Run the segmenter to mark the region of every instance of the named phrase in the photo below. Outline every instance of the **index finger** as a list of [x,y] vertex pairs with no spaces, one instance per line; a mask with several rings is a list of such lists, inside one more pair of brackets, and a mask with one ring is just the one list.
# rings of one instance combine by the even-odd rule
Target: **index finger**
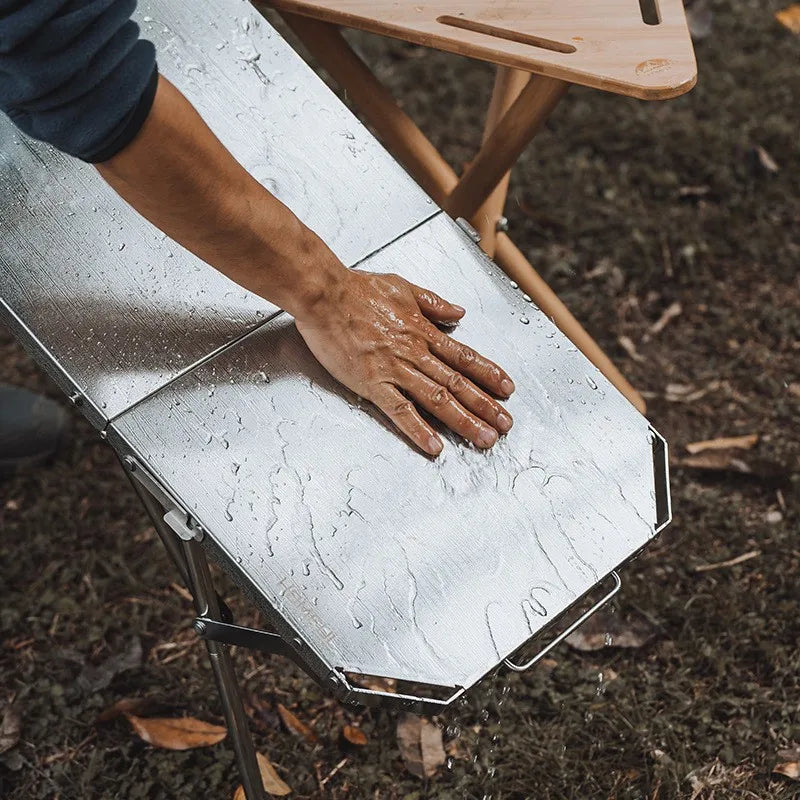
[[459,321],[465,314],[465,309],[446,300],[431,290],[408,283],[422,312],[430,321],[436,323],[453,324]]

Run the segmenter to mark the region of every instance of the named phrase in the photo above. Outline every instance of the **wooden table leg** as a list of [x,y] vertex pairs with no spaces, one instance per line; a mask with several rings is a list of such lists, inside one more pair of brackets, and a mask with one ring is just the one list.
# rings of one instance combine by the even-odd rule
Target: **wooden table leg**
[[303,16],[282,12],[281,15],[291,29],[325,69],[347,92],[349,97],[375,127],[383,144],[406,168],[427,193],[438,202],[442,195],[441,187],[446,187],[445,195],[456,186],[458,178],[433,145],[408,115],[401,110],[392,96],[345,41],[337,27]]
[[[530,79],[530,73],[500,66],[496,70],[495,82],[484,128],[483,143],[487,141],[497,125]],[[510,170],[501,179],[497,186],[471,218],[471,222],[481,236],[480,246],[488,256],[494,258],[497,229],[505,204],[510,177]]]
[[496,254],[497,263],[502,267],[505,273],[521,287],[573,343],[627,399],[643,414],[646,410],[645,401],[596,342],[586,331],[549,286],[533,268],[523,254],[505,233],[499,233],[497,237]]
[[562,80],[534,74],[530,79],[467,168],[456,186],[444,203],[444,207],[452,216],[470,218],[516,162],[524,149],[552,112],[570,85]]
[[[459,183],[458,176],[414,122],[397,104],[393,97],[349,46],[336,27],[305,17],[281,13],[288,25],[333,79],[346,88],[348,95],[375,129],[380,139],[436,202],[442,206]],[[503,233],[497,235],[496,257],[499,264],[538,305],[625,397],[640,411],[646,410],[644,400],[625,378],[564,305],[509,238]]]

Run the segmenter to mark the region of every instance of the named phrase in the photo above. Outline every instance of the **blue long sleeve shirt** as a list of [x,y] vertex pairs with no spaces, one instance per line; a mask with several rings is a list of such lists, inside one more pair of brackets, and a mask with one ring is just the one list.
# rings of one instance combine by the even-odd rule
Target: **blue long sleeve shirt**
[[102,162],[116,154],[135,137],[149,112],[156,92],[157,74],[155,51],[152,43],[139,38],[139,28],[130,18],[137,0],[0,0],[0,108],[25,133],[85,161]]

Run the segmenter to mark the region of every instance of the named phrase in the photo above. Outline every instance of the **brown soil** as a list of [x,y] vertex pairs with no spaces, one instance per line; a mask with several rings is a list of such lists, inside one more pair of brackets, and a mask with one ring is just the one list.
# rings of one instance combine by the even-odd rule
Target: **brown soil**
[[[525,155],[513,179],[509,212],[512,235],[648,399],[650,417],[682,460],[688,441],[758,432],[760,443],[744,456],[755,470],[751,476],[673,466],[675,521],[661,540],[628,569],[618,608],[643,614],[657,634],[641,648],[581,653],[562,646],[546,668],[489,682],[457,714],[467,755],[426,782],[409,775],[400,760],[391,712],[343,710],[288,662],[236,653],[258,742],[299,798],[542,798],[650,798],[797,798],[800,784],[770,773],[782,750],[800,741],[800,544],[797,533],[800,516],[800,136],[800,40],[773,21],[781,2],[713,3],[714,31],[697,45],[701,79],[692,94],[656,105],[575,88]],[[12,697],[22,717],[22,742],[0,756],[0,796],[9,800],[44,798],[231,798],[238,781],[229,744],[180,753],[152,749],[135,737],[123,719],[95,727],[96,714],[123,696],[153,697],[160,710],[219,721],[219,708],[203,648],[190,632],[191,606],[173,584],[175,575],[105,443],[77,416],[68,446],[53,464],[0,485],[0,705]],[[357,45],[454,165],[471,158],[492,78],[489,67],[402,44],[359,35]],[[0,378],[59,396],[7,333],[0,330]],[[85,667],[129,650],[137,638],[144,648],[143,665],[114,675],[106,688],[87,688]],[[315,746],[286,732],[276,712],[281,702],[318,733]],[[368,736],[367,746],[344,748],[339,731],[356,721]],[[759,554],[739,565],[698,572],[695,567],[728,560],[752,551]],[[649,328],[674,301],[683,311],[656,334]],[[229,600],[243,625],[258,621],[232,589]],[[755,154],[760,145],[779,167],[771,172]],[[620,336],[635,343],[637,360],[620,345]],[[320,790],[320,783],[346,757],[346,761]]]

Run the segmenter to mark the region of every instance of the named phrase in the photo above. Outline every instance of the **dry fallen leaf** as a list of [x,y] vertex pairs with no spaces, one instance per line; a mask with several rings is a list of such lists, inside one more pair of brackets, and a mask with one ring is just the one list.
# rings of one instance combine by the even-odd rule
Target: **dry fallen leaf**
[[348,674],[348,677],[352,678],[353,682],[358,685],[373,691],[395,693],[397,685],[396,679],[377,676]]
[[96,725],[108,722],[121,716],[128,715],[134,715],[139,716],[146,713],[152,713],[160,703],[153,698],[144,697],[146,698],[122,698],[100,713],[95,720]]
[[567,644],[577,650],[585,652],[598,650],[608,647],[631,648],[638,648],[644,645],[654,636],[656,631],[645,617],[637,615],[627,619],[618,614],[611,613],[605,609],[594,614],[576,631],[566,639]]
[[678,461],[681,466],[712,471],[731,471],[746,474],[754,472],[747,462],[739,458],[735,450],[710,450]]
[[349,725],[345,725],[342,732],[344,739],[351,744],[358,746],[365,746],[368,742],[366,734],[358,727]]
[[290,732],[303,738],[310,743],[313,744],[317,742],[317,737],[313,730],[299,719],[283,705],[278,702],[277,707],[278,713],[284,725]]
[[223,740],[227,734],[226,728],[191,717],[177,718],[144,718],[129,714],[125,714],[136,734],[146,742],[156,747],[173,750],[183,750],[214,745]]
[[795,3],[775,13],[775,17],[779,22],[795,34],[800,34],[800,4]]
[[771,155],[764,147],[759,145],[755,147],[755,153],[759,163],[765,170],[774,174],[779,172],[780,168]]
[[792,472],[792,468],[786,465],[763,458],[748,456],[746,461],[741,449],[733,448],[722,450],[708,450],[680,459],[676,459],[672,462],[678,466],[713,472],[730,472],[747,475],[763,480],[784,480]]
[[404,714],[397,722],[397,738],[401,754],[409,772],[421,778],[431,778],[445,762],[446,757],[443,746],[441,729],[433,723],[429,719],[412,714]]
[[800,762],[800,744],[795,744],[789,747],[777,751],[777,758],[783,761],[796,761]]
[[800,762],[784,762],[776,765],[773,769],[773,773],[781,775],[794,780],[800,781]]
[[[258,762],[264,788],[267,793],[276,796],[285,796],[291,793],[291,788],[282,780],[269,760],[260,753],[256,753],[256,757]],[[239,786],[234,795],[234,800],[246,800],[243,786]]]
[[748,435],[733,437],[724,437],[690,443],[686,445],[686,450],[692,455],[709,450],[719,450],[731,448],[742,449],[750,449],[759,441],[759,434],[750,434]]
[[19,740],[21,729],[21,720],[19,714],[13,705],[8,705],[4,709],[0,723],[0,754],[5,752],[15,747]]

